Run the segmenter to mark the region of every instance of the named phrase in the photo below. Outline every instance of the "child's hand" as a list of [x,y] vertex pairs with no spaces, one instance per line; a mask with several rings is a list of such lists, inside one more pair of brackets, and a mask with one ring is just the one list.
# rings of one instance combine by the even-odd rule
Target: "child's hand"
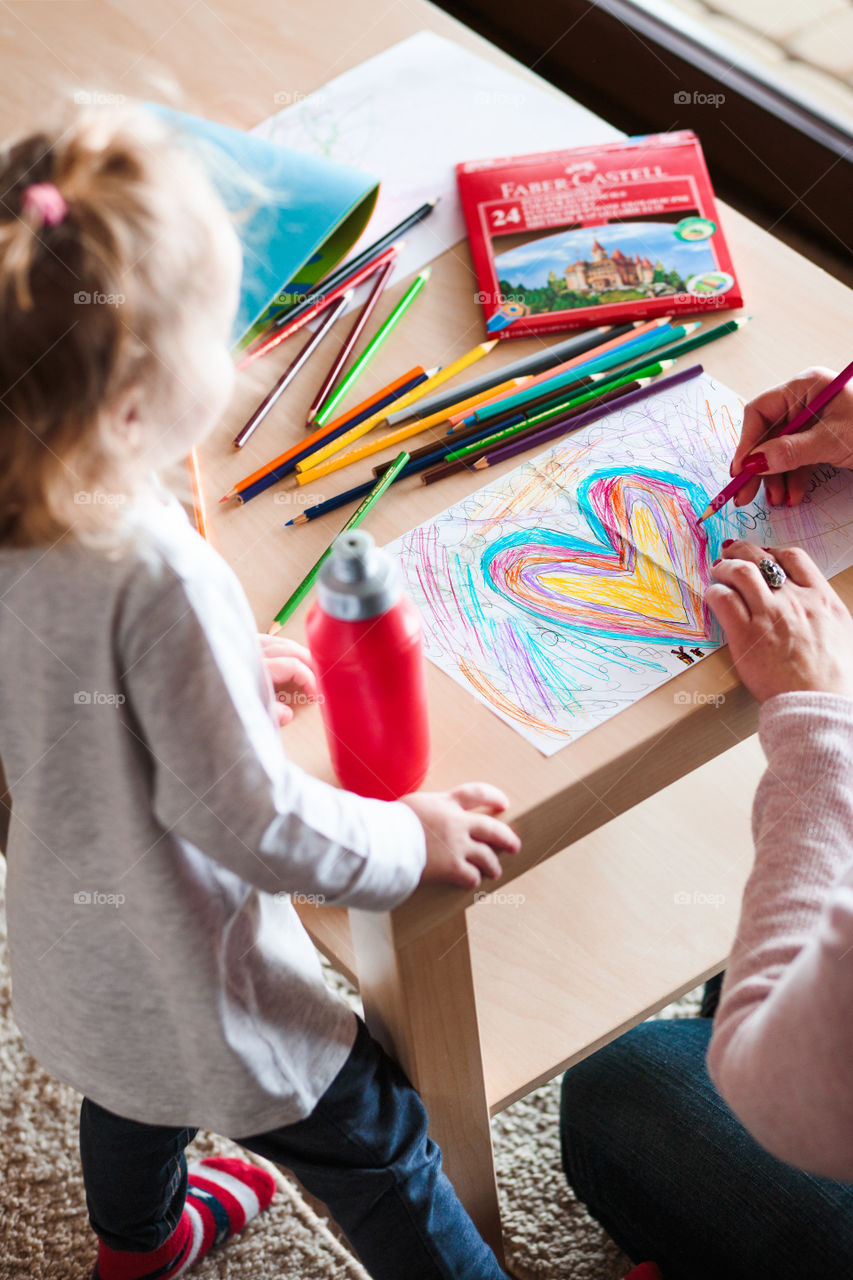
[[[293,707],[296,702],[312,700],[317,694],[317,683],[309,650],[304,646],[293,641],[274,636],[261,634],[262,656],[276,695],[276,714],[280,728],[289,723],[294,717]],[[296,692],[292,686],[297,686]]]
[[403,798],[403,802],[412,808],[422,823],[426,837],[426,862],[421,881],[440,881],[470,889],[478,888],[483,876],[493,879],[500,878],[501,868],[497,852],[517,853],[520,847],[519,837],[505,824],[492,816],[508,808],[508,800],[500,790],[486,783],[467,783],[444,793],[417,793]]
[[821,411],[813,425],[798,433],[777,438],[763,439],[774,426],[788,422],[836,376],[830,369],[811,368],[785,383],[770,389],[752,400],[745,408],[741,437],[730,468],[732,477],[739,475],[752,460],[755,464],[754,477],[734,497],[735,506],[743,506],[754,499],[764,478],[768,504],[772,506],[798,504],[802,501],[812,468],[823,462],[843,468],[853,468],[853,386],[846,387]]
[[[853,620],[844,604],[807,554],[797,548],[765,550],[741,540],[728,545],[712,570],[715,580],[706,593],[706,600],[725,631],[730,652],[742,681],[759,702],[784,692],[811,691],[853,696],[853,672],[849,661],[853,648]],[[789,577],[778,590],[771,590],[758,569],[758,562],[766,557],[779,563]]]

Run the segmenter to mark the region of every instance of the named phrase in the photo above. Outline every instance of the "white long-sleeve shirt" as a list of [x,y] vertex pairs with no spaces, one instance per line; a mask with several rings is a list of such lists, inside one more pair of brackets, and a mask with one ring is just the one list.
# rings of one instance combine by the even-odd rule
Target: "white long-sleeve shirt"
[[355,1017],[324,985],[317,956],[287,894],[319,894],[327,903],[386,911],[408,896],[419,880],[425,856],[423,828],[408,806],[359,798],[309,777],[286,759],[273,715],[273,696],[249,605],[234,575],[171,501],[130,513],[138,533],[131,548],[116,558],[65,540],[51,549],[0,550],[0,759],[12,800],[7,849],[7,904],[15,1016],[29,1050],[51,1073],[113,1112],[148,1123],[200,1126],[237,1138],[296,1121],[309,1113],[346,1060],[355,1036]]
[[824,693],[789,693],[767,700],[760,712],[760,735],[768,766],[758,789],[752,814],[756,861],[745,891],[736,940],[726,976],[709,1053],[710,1072],[724,1098],[758,1141],[781,1159],[814,1173],[853,1181],[853,699]]

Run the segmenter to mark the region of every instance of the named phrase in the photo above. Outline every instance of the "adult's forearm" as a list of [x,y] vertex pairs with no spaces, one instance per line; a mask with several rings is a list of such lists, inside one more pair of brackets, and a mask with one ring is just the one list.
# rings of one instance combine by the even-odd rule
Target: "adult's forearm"
[[853,699],[821,694],[788,694],[769,700],[761,710],[760,735],[769,765],[757,792],[752,820],[757,857],[747,887],[709,1054],[709,1069],[721,1093],[748,1129],[766,1147],[788,1162],[831,1176],[853,1178],[853,1020],[847,1013],[853,1006],[853,891],[836,887],[853,863]]

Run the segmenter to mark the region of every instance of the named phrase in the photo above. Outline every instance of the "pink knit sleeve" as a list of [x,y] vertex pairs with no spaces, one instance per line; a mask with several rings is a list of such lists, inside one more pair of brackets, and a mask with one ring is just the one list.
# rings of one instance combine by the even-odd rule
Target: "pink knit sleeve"
[[788,1163],[831,1177],[853,1180],[853,699],[828,694],[795,693],[776,696],[762,706],[759,734],[768,766],[757,791],[753,812],[755,863],[744,893],[740,920],[709,1052],[709,1068],[716,1086],[742,1122],[763,1146]]

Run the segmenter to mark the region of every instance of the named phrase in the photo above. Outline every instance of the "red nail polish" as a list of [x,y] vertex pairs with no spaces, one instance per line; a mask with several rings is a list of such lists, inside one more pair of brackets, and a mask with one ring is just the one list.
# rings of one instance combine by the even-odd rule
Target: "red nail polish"
[[747,458],[743,466],[742,470],[749,474],[755,474],[769,470],[766,456],[762,453],[754,453]]
[[729,538],[722,541],[722,548],[726,548],[734,544],[734,540]]
[[712,567],[713,567],[721,563],[721,562],[720,558],[718,558],[713,561],[712,562]]

